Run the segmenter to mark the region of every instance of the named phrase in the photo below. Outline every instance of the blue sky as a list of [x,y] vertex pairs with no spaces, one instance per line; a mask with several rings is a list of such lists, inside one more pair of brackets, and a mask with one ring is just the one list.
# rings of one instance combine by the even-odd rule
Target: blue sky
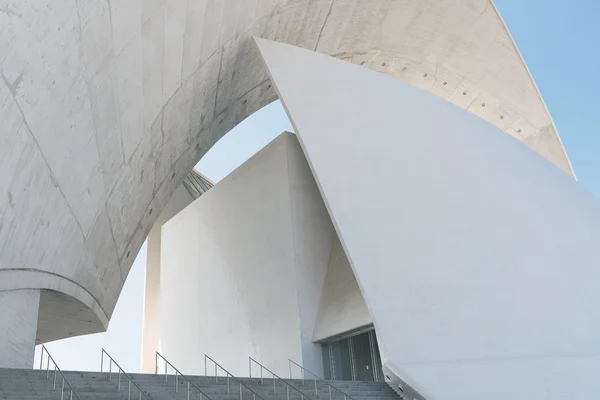
[[[600,78],[597,74],[600,69],[600,6],[600,0],[494,0],[526,61],[551,113],[580,182],[600,197],[600,141],[598,117],[600,113]],[[54,342],[47,346],[62,369],[98,370],[100,362],[100,348],[105,347],[128,372],[137,372],[140,368],[142,312],[143,302],[144,272],[146,259],[144,246],[136,259],[126,283],[107,332],[100,334]],[[218,142],[198,164],[197,169],[216,182],[228,174],[284,130],[293,130],[280,103],[275,102],[250,117]]]
[[600,126],[598,119],[600,115],[600,34],[600,0],[495,0],[496,5],[505,21],[531,72],[554,120],[579,181],[600,197]]

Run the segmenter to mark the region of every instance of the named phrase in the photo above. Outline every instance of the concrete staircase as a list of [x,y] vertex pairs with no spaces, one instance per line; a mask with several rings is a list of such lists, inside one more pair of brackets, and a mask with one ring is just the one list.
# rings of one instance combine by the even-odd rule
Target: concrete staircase
[[[51,370],[48,381],[45,371],[34,370],[0,369],[0,399],[21,400],[61,399],[61,376],[57,373],[56,390],[52,391],[54,374]],[[304,400],[326,400],[330,399],[328,383],[341,390],[355,400],[399,400],[398,396],[387,384],[378,382],[324,381],[317,381],[317,395],[315,395],[314,381],[287,380],[304,395]],[[128,380],[121,375],[121,392],[118,391],[118,376],[113,372],[109,382],[109,373],[89,372],[63,372],[81,400],[113,400],[128,399]],[[148,398],[152,400],[188,400],[188,382],[183,378],[177,376],[177,386],[174,375],[169,375],[165,384],[165,375],[129,374],[143,390],[142,399]],[[188,376],[191,382],[207,394],[201,399],[206,400],[206,396],[213,400],[240,400],[240,385],[230,377],[229,382],[229,394],[226,377],[219,377],[215,384],[215,377]],[[242,383],[257,393],[256,399],[273,400],[287,400],[287,387],[282,381],[275,381],[275,395],[273,391],[273,379],[265,379],[261,385],[260,379],[248,378],[239,378]],[[243,400],[255,400],[254,394],[242,386]],[[301,400],[301,393],[289,388],[289,399]],[[201,395],[190,385],[190,399],[199,400]],[[140,400],[139,391],[131,384],[131,399]],[[331,390],[331,400],[343,400],[344,396],[339,392]],[[63,400],[69,400],[69,391],[66,384]]]

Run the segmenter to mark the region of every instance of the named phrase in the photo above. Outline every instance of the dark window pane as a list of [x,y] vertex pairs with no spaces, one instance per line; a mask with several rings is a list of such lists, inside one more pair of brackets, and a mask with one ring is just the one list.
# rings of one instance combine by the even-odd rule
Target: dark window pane
[[322,345],[322,356],[323,360],[324,378],[326,380],[332,380],[333,378],[333,374],[330,356],[330,345],[326,344]]
[[363,381],[374,381],[374,372],[371,348],[368,332],[352,337],[354,357],[356,372],[356,380]]

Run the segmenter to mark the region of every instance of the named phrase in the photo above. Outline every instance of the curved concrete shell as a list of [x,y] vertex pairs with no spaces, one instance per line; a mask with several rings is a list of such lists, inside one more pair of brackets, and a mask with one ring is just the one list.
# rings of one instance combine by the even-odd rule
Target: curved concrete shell
[[[404,399],[486,400],[565,399],[595,399],[600,388],[595,372],[600,368],[600,313],[595,306],[600,300],[600,273],[597,257],[600,234],[600,204],[595,196],[531,150],[484,121],[432,95],[389,77],[304,49],[259,39],[258,45],[300,143],[375,326],[384,373]],[[207,249],[227,247],[214,235],[217,246],[209,239]],[[190,225],[201,231],[208,217]]]
[[423,88],[482,117],[528,144],[564,171],[574,175],[557,133],[532,79],[494,5],[488,0],[433,1],[385,0],[0,0],[0,204],[0,290],[20,288],[49,289],[74,297],[90,309],[105,329],[132,262],[159,213],[185,175],[216,141],[248,115],[277,98],[250,38],[257,36],[312,49],[380,71]]

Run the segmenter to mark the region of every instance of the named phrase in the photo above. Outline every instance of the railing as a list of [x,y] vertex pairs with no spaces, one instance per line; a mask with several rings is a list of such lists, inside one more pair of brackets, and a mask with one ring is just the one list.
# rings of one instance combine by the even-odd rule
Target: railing
[[46,379],[49,380],[49,365],[51,360],[54,365],[53,392],[56,389],[56,385],[57,371],[61,375],[62,379],[61,390],[61,400],[63,400],[64,396],[65,384],[66,383],[70,392],[69,399],[73,400],[73,396],[74,394],[76,399],[81,400],[58,366],[57,364],[43,344],[42,347],[40,361],[40,370],[43,370],[43,366],[44,352],[47,356],[47,368]]
[[302,383],[304,383],[305,377],[304,373],[307,372],[312,376],[313,376],[314,380],[315,394],[319,393],[318,392],[317,387],[317,380],[323,381],[328,386],[329,390],[329,396],[330,400],[332,399],[331,388],[338,392],[344,396],[344,400],[350,399],[355,400],[355,399],[345,393],[344,392],[328,383],[322,378],[290,359],[289,360],[290,379],[293,379],[292,372],[292,365],[295,365],[301,369],[302,373]]
[[178,388],[177,375],[178,375],[187,381],[187,399],[190,400],[190,386],[196,389],[200,393],[199,398],[201,400],[204,398],[211,400],[209,396],[204,393],[198,386],[191,382],[189,378],[184,375],[171,363],[163,356],[160,353],[156,352],[156,365],[158,365],[158,356],[165,362],[165,384],[167,383],[168,377],[168,365],[175,371],[175,390],[177,394]]
[[206,354],[204,355],[205,371],[205,376],[208,376],[207,371],[207,360],[209,360],[214,364],[215,368],[215,383],[218,383],[218,368],[225,372],[227,381],[227,392],[229,395],[230,391],[229,377],[235,380],[239,384],[239,388],[240,400],[243,400],[243,387],[245,388],[253,394],[253,400],[259,399],[264,400],[260,395],[250,388],[244,384],[232,374],[230,373],[213,359]]
[[281,378],[274,373],[263,365],[251,357],[249,357],[249,376],[252,377],[252,363],[254,363],[261,367],[260,371],[260,380],[262,385],[263,379],[263,370],[265,370],[272,375],[273,379],[273,394],[276,394],[276,379],[282,382],[286,385],[287,400],[289,400],[289,391],[290,387],[301,395],[301,399],[304,400],[305,396],[307,400],[312,400],[311,398],[285,380]]
[[131,383],[138,389],[139,393],[139,400],[141,400],[143,395],[144,399],[151,400],[134,381],[106,351],[102,347],[101,360],[101,372],[103,372],[104,359],[104,355],[108,356],[109,362],[109,373],[108,380],[112,382],[112,365],[113,363],[117,366],[118,370],[118,391],[121,392],[121,373],[127,378],[128,382],[128,400],[131,400]]

